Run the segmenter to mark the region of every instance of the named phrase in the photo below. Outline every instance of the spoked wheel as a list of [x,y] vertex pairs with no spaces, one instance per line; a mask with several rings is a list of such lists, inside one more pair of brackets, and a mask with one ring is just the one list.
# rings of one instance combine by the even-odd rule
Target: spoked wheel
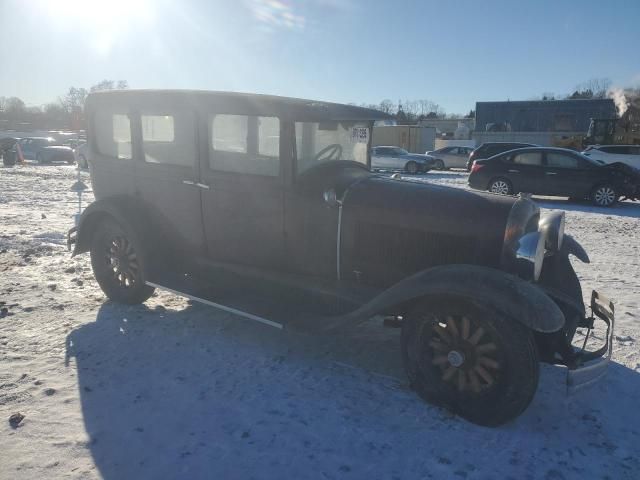
[[442,299],[431,302],[425,300],[416,305],[403,321],[402,340],[404,366],[412,386],[422,398],[429,402],[446,407],[471,422],[487,426],[498,426],[515,418],[525,410],[531,401],[537,388],[539,371],[538,356],[532,332],[514,319],[507,318],[463,299],[451,297],[447,302]]
[[99,228],[94,236],[91,248],[91,260],[95,276],[102,289],[109,298],[120,303],[135,304],[143,302],[150,297],[154,289],[145,284],[144,267],[144,252],[136,237],[131,232],[127,232],[118,224],[107,219]]
[[618,195],[616,191],[612,186],[608,185],[602,185],[595,188],[592,194],[592,199],[594,204],[598,206],[602,206],[607,207],[613,206],[618,200]]
[[417,163],[413,161],[409,161],[405,166],[405,171],[410,174],[412,174],[412,175],[417,173],[419,169]]
[[491,192],[506,195],[512,194],[512,188],[510,183],[505,179],[494,179],[489,186],[489,189]]
[[501,366],[501,360],[498,356],[496,340],[480,326],[476,322],[472,322],[468,316],[448,315],[443,324],[441,319],[435,319],[430,326],[437,335],[428,344],[432,351],[431,363],[440,368],[442,380],[450,383],[461,393],[468,391],[479,393],[494,386],[500,374]]

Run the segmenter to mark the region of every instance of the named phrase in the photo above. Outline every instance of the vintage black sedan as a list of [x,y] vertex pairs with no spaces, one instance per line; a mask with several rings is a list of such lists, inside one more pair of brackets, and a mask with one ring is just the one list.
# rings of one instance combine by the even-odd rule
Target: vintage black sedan
[[402,328],[401,349],[410,384],[425,400],[444,406],[475,423],[494,427],[515,418],[526,409],[537,389],[540,360],[569,366],[568,385],[572,390],[603,376],[610,357],[614,305],[595,291],[590,298],[594,315],[607,323],[606,343],[593,353],[571,345],[577,327],[593,328],[594,317],[585,312],[581,286],[568,258],[570,254],[588,263],[588,256],[576,240],[564,233],[564,214],[542,215],[532,200],[405,181],[370,172],[372,123],[387,116],[378,111],[324,102],[258,95],[213,92],[128,90],[94,93],[87,98],[91,179],[96,198],[67,236],[74,255],[89,251],[97,283],[111,300],[129,304],[144,302],[159,287],[274,327],[339,333],[341,326],[388,316]]
[[535,148],[521,148],[497,155],[487,159],[474,161],[468,183],[473,188],[503,194],[510,194],[524,192],[546,196],[559,196],[579,200],[589,199],[597,206],[611,207],[621,198],[634,200],[640,197],[640,171],[621,163],[605,164],[591,159],[573,150],[557,148],[533,147]]

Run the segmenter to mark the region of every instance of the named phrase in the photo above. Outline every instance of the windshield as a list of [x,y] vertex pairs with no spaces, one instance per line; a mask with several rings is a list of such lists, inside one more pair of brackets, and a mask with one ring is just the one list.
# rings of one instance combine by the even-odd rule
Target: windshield
[[599,160],[593,159],[588,156],[578,152],[573,152],[581,158],[586,161],[590,164],[597,166],[601,166],[606,164],[606,163]]
[[295,122],[295,128],[296,138],[297,168],[298,173],[302,172],[313,166],[326,162],[340,160],[355,161],[364,165],[367,165],[367,151],[370,134],[369,124],[365,122],[356,122],[343,121],[339,122]]

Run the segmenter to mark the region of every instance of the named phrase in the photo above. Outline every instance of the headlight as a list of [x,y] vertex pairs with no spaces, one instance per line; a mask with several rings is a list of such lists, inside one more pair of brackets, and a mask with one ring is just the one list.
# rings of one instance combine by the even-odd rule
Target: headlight
[[565,212],[555,212],[544,216],[539,220],[538,229],[545,239],[545,249],[552,253],[559,251],[562,245],[564,235],[565,219]]
[[515,253],[515,268],[518,275],[526,279],[537,281],[541,272],[544,259],[545,249],[545,237],[539,232],[531,232],[524,235],[519,239],[517,249]]

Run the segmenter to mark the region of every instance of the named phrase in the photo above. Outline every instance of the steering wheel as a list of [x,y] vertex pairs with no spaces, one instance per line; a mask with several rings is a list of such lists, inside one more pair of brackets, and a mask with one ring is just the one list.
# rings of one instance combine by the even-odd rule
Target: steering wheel
[[342,157],[343,149],[340,144],[331,144],[318,152],[314,157],[313,161],[318,162],[334,160],[338,160]]

